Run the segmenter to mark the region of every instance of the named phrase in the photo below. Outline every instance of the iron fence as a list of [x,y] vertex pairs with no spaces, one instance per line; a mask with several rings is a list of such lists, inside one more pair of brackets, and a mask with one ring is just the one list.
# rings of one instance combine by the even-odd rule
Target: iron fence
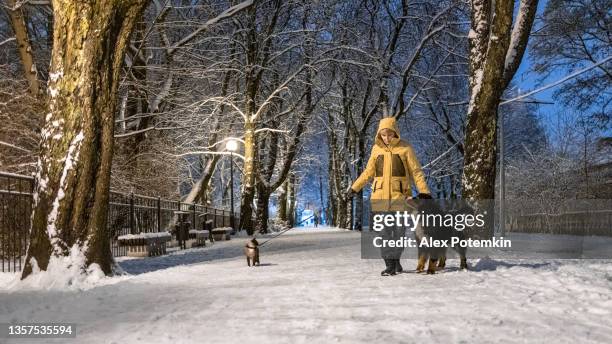
[[[167,231],[176,235],[175,230],[176,225],[182,224],[194,229],[229,227],[231,223],[230,211],[191,203],[133,194],[128,194],[111,191],[109,197],[109,205],[107,229],[111,244],[111,250],[115,257],[127,255],[127,248],[118,244],[118,237],[125,234],[132,234]],[[2,272],[20,271],[25,257],[29,232],[34,181],[32,177],[8,173],[0,172],[0,264]],[[234,225],[240,222],[234,213]]]
[[557,234],[583,236],[612,236],[612,199],[551,199],[511,199],[506,201],[505,218],[505,230],[511,232]]
[[27,245],[28,233],[30,221],[32,198],[33,179],[30,177],[7,173],[0,173],[0,263],[2,271],[20,271],[22,267]]

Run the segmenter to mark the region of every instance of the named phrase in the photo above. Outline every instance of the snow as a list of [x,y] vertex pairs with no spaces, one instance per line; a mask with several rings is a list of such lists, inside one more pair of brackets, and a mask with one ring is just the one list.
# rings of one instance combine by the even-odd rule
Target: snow
[[484,1],[471,1],[471,9],[473,20],[472,26],[467,38],[474,42],[470,52],[470,64],[474,69],[470,77],[471,95],[468,108],[468,114],[471,114],[475,105],[476,99],[479,96],[483,81],[484,73],[483,69],[486,57],[486,49],[483,48],[484,41],[489,33],[489,14],[485,11]]
[[520,41],[520,37],[523,32],[530,29],[529,23],[527,22],[530,10],[530,1],[521,1],[519,7],[519,8],[512,31],[508,50],[505,59],[505,69],[508,69],[510,65],[514,63],[517,57],[518,53],[518,46]]
[[478,37],[476,31],[472,29],[470,29],[468,34],[468,38],[470,39],[474,39]]
[[476,104],[476,98],[479,96],[483,81],[484,73],[484,69],[480,68],[474,71],[474,84],[471,91],[471,96],[469,104],[468,113],[472,113],[473,109]]
[[[29,289],[14,280],[15,274],[0,274],[0,322],[64,322],[77,324],[77,336],[71,343],[317,343],[339,342],[352,343],[542,342],[549,338],[558,343],[612,343],[612,260],[498,260],[490,259],[470,260],[471,270],[464,272],[457,269],[458,261],[449,259],[447,271],[431,276],[412,273],[417,261],[405,258],[401,263],[408,272],[392,277],[380,277],[384,265],[380,259],[360,259],[360,233],[323,227],[316,230],[301,228],[291,230],[261,248],[261,266],[248,268],[241,252],[247,237],[237,237],[202,248],[190,249],[160,257],[124,259],[119,264],[129,275],[111,278],[93,275],[88,279],[45,290],[44,280],[32,281]],[[45,340],[45,343],[62,343],[66,340]]]
[[59,210],[60,202],[65,196],[64,190],[66,186],[66,180],[69,172],[78,159],[80,151],[80,145],[84,137],[82,129],[73,139],[69,147],[67,152],[58,190],[57,195],[52,204],[52,208],[47,220],[47,233],[55,251],[60,254],[61,250],[57,243],[58,240],[60,240],[57,236],[56,222]]
[[[57,88],[53,87],[56,85],[54,85],[59,79],[63,77],[63,70],[58,70],[60,71],[49,73],[49,80],[51,85],[53,85],[48,88],[49,93],[52,99],[56,97],[59,92]],[[52,102],[51,107],[53,107],[53,103]]]
[[107,283],[114,283],[119,281],[120,277],[114,278],[106,277],[103,272],[97,264],[92,264],[85,269],[85,256],[79,245],[75,244],[72,247],[68,256],[51,257],[46,271],[41,272],[35,259],[31,257],[32,265],[32,274],[22,281],[19,280],[20,274],[10,273],[0,273],[0,299],[3,290],[24,292],[29,291],[36,293],[43,291],[54,290],[62,291],[75,290],[85,290],[103,285]]
[[348,230],[335,227],[322,226],[320,227],[296,227],[289,230],[282,235],[286,235],[297,234],[312,233],[323,233],[344,232],[348,232],[346,231]]
[[118,240],[126,240],[137,239],[158,238],[171,238],[171,234],[169,232],[163,231],[161,232],[151,232],[147,233],[131,234],[122,235],[118,237]]
[[63,75],[63,69],[62,71],[61,69],[56,72],[53,72],[49,73],[49,80],[52,82],[57,82]]

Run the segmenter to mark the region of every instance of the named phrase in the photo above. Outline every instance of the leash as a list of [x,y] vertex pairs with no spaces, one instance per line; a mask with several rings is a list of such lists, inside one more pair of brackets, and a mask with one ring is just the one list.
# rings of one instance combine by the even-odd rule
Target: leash
[[[280,232],[274,236],[263,242],[262,244],[258,245],[258,247],[262,247],[263,246],[270,241],[278,237],[288,231],[294,228],[293,226],[293,228],[289,228],[284,230]],[[297,223],[296,225],[298,225],[314,217],[314,215],[313,215]]]

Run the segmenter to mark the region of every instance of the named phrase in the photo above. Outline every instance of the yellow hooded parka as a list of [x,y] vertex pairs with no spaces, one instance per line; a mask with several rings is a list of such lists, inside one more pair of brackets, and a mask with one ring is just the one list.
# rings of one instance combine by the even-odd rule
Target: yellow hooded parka
[[[422,168],[411,145],[405,141],[400,139],[400,137],[395,118],[390,117],[381,119],[376,135],[375,143],[365,169],[352,185],[351,187],[353,191],[357,192],[363,188],[369,180],[374,179],[372,187],[371,201],[380,200],[397,200],[412,196],[412,184],[414,183],[419,193],[425,193],[430,194]],[[395,138],[393,138],[389,145],[385,145],[380,135],[381,131],[385,129],[389,129],[395,132]]]

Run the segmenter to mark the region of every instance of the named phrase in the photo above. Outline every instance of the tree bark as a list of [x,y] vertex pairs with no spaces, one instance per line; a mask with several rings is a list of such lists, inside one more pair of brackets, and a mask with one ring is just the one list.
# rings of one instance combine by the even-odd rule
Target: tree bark
[[[363,211],[364,207],[363,194],[363,188],[355,196],[355,210],[354,214],[355,220],[354,229],[361,231],[363,226]],[[366,155],[365,148],[365,133],[359,133],[359,136],[357,138],[358,143],[357,144],[358,148],[357,169],[360,173],[365,169],[364,160]]]
[[[336,178],[335,173],[333,161],[333,150],[336,148],[332,145],[334,142],[332,135],[331,130],[329,130],[328,137],[328,174],[329,182],[328,203],[328,207],[326,212],[328,215],[328,222],[336,227],[337,223],[336,203],[338,202],[335,183]],[[332,116],[327,116],[330,118]]]
[[496,168],[496,149],[498,108],[502,94],[517,70],[525,50],[537,5],[537,0],[522,0],[519,9],[519,13],[513,31],[513,0],[498,0],[492,5],[490,0],[471,0],[471,28],[469,36],[470,54],[470,72],[469,81],[471,94],[467,116],[467,122],[465,134],[465,145],[464,166],[462,182],[462,197],[471,200],[494,200]]
[[240,230],[246,230],[248,235],[252,235],[254,230],[254,224],[252,219],[253,211],[253,202],[255,190],[255,151],[256,145],[255,136],[255,126],[253,122],[247,121],[244,126],[245,130],[244,141],[244,155],[243,180],[240,210]]
[[294,227],[296,218],[295,214],[296,198],[296,186],[295,175],[291,174],[288,179],[288,199],[289,199],[287,215],[288,217],[288,224],[290,228]]
[[29,85],[31,95],[38,96],[39,90],[39,81],[37,77],[37,68],[33,57],[32,48],[29,38],[27,27],[21,6],[15,9],[16,1],[14,0],[7,0],[7,4],[10,8],[6,10],[10,19],[10,23],[15,35],[19,54],[24,71],[24,75]]
[[[322,225],[323,223],[327,224],[327,215],[325,212],[325,206],[323,192],[323,179],[320,166],[319,167],[319,171],[318,175],[319,183],[319,189],[320,205],[319,209],[324,213],[320,214],[321,218],[319,220]],[[323,222],[323,219],[325,219],[325,222]]]
[[287,204],[288,184],[289,184],[287,179],[286,179],[281,188],[278,199],[278,219],[285,222],[288,220],[287,208],[288,210]]
[[[256,220],[255,229],[260,233],[267,233],[269,214],[269,202],[270,196],[275,190],[274,186],[269,184],[272,177],[278,156],[279,146],[278,142],[279,138],[277,135],[273,134],[262,140],[261,145],[258,150],[258,155],[265,151],[267,156],[259,156],[257,160],[258,162],[257,172],[258,171],[256,187],[257,193],[257,206],[255,220]],[[278,122],[271,121],[271,127],[278,127]]]
[[[42,133],[41,152],[37,167],[30,240],[22,279],[32,273],[34,264],[41,270],[46,270],[50,262],[70,255],[71,264],[78,262],[82,272],[95,262],[105,274],[110,275],[113,269],[113,260],[106,230],[109,187],[113,145],[114,118],[116,107],[116,94],[126,46],[133,28],[148,1],[144,0],[126,1],[108,1],[102,0],[85,2],[61,0],[54,0],[53,4],[54,16],[54,39],[49,78],[49,110]],[[74,260],[84,256],[84,261]]]
[[269,206],[270,193],[268,192],[267,188],[260,183],[257,183],[257,197],[256,222],[256,229],[259,233],[263,234],[268,232]]

